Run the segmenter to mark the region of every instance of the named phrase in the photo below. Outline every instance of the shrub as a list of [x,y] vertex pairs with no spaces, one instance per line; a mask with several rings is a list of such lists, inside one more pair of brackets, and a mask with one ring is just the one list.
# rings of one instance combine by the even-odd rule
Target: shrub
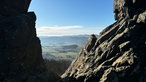
[[49,60],[45,59],[45,62],[48,72],[52,72],[58,75],[59,76],[60,76],[64,73],[71,63],[71,61],[69,60]]

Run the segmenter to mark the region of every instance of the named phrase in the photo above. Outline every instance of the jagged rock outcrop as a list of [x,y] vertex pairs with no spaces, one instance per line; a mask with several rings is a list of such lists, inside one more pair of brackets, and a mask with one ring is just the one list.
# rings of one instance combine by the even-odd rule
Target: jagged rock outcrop
[[48,76],[47,75],[45,66],[41,53],[41,47],[39,38],[37,38],[36,33],[35,25],[36,17],[34,13],[35,12],[27,12],[31,0],[1,0],[0,5],[0,82],[48,82],[47,80]]
[[98,38],[97,38],[93,35],[90,37],[85,46],[81,51],[79,57],[76,58],[72,63],[68,69],[62,76],[62,80],[59,81],[62,82],[146,82],[146,9],[145,0],[114,0],[114,9],[116,22],[108,27],[102,31]]

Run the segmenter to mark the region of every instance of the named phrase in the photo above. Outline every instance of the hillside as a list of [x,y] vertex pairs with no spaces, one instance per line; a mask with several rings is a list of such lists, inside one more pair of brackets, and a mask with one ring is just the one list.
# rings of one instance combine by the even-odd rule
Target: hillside
[[49,59],[58,60],[69,60],[71,61],[76,58],[76,57],[81,49],[88,39],[89,35],[73,35],[71,36],[48,36],[50,37],[46,36],[40,37],[42,46],[42,54],[44,59],[48,59],[51,60]]
[[44,46],[60,46],[73,45],[84,45],[88,39],[89,35],[73,35],[71,36],[42,36],[38,37],[41,39],[41,45]]

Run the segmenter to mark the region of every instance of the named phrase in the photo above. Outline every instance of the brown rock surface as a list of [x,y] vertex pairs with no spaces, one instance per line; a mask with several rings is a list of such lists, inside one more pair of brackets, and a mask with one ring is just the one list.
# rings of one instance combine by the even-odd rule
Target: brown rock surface
[[41,47],[39,38],[37,38],[36,33],[35,25],[36,17],[34,13],[32,12],[27,12],[29,5],[31,0],[1,0],[0,5],[0,82],[48,82],[46,70],[44,62],[42,58],[41,52]]
[[108,27],[104,30],[101,33],[97,39],[92,35],[85,46],[81,51],[79,57],[76,58],[72,63],[68,69],[62,76],[62,80],[59,81],[62,82],[146,82],[146,9],[145,0],[115,0],[114,3],[114,9],[116,22]]

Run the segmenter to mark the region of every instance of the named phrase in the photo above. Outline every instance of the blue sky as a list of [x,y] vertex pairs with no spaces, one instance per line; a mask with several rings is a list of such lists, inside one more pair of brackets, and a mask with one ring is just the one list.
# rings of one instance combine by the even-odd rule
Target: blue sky
[[113,5],[113,0],[32,0],[29,10],[29,11],[33,11],[36,13],[37,17],[36,25],[37,31],[38,36],[52,36],[65,35],[69,35],[88,34],[97,34],[103,29],[114,22]]

